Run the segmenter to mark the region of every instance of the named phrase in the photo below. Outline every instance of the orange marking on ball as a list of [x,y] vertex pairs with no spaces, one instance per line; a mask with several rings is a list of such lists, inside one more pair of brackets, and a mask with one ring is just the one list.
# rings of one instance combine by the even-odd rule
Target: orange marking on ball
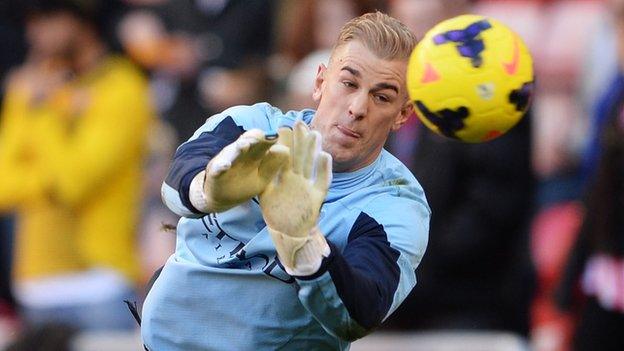
[[490,130],[483,139],[483,141],[488,141],[496,138],[502,135],[503,133],[499,131],[495,130]]
[[436,81],[440,79],[439,75],[431,65],[430,63],[426,63],[425,68],[425,70],[423,76],[421,80],[421,83],[428,83]]
[[503,62],[503,66],[504,66],[506,72],[510,75],[514,75],[517,71],[519,64],[519,59],[520,53],[518,39],[514,37],[514,46],[513,51],[512,58],[510,62]]

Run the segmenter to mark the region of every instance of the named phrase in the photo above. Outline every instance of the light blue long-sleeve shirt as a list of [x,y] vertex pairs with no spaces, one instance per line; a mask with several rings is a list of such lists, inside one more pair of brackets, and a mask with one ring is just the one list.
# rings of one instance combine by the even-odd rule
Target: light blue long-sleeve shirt
[[256,198],[222,213],[202,214],[189,201],[189,183],[223,147],[236,140],[244,131],[254,128],[275,132],[280,126],[292,126],[298,118],[309,124],[316,113],[312,110],[283,113],[265,102],[256,105],[234,107],[212,117],[185,143],[178,148],[168,176],[163,185],[163,199],[170,209],[183,217],[178,224],[176,248],[149,293],[143,307],[142,338],[149,351],[178,350],[348,350],[350,342],[365,335],[376,327],[396,309],[416,284],[415,271],[424,254],[427,242],[430,213],[422,188],[404,165],[384,149],[372,164],[354,172],[335,173],[317,225],[330,244],[331,254],[323,262],[318,272],[308,277],[291,277],[281,267]]

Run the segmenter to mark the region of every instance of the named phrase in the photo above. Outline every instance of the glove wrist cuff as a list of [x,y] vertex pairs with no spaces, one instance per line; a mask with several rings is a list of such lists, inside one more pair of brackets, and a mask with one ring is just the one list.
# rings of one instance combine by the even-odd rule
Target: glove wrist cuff
[[323,259],[329,256],[331,252],[331,250],[324,236],[316,226],[312,230],[305,245],[295,254],[295,267],[292,269],[287,269],[287,273],[293,276],[308,276],[317,272],[321,266]]
[[208,200],[204,191],[204,183],[206,171],[204,170],[199,173],[195,176],[191,182],[189,189],[189,199],[194,208],[205,213],[210,213],[209,207]]
[[205,213],[216,213],[225,211],[235,206],[235,203],[220,203],[215,201],[211,195],[209,186],[207,189],[205,186],[206,171],[204,170],[196,175],[191,182],[189,189],[189,199],[192,205],[199,211]]
[[331,250],[324,236],[315,225],[306,237],[292,237],[268,228],[274,238],[280,260],[286,271],[289,275],[296,276],[308,276],[316,273],[319,269],[324,258],[330,256]]

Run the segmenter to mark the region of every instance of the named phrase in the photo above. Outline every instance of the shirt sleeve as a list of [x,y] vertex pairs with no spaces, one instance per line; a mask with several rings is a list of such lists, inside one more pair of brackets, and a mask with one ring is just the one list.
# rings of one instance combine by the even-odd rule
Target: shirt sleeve
[[40,197],[45,191],[47,178],[41,176],[43,172],[41,147],[33,139],[37,140],[33,128],[35,119],[28,110],[27,103],[27,97],[23,94],[12,83],[7,90],[2,109],[0,121],[0,169],[2,173],[0,177],[0,212],[15,210],[18,207]]
[[378,327],[400,304],[407,296],[416,283],[415,271],[424,253],[427,242],[429,219],[429,210],[427,206],[414,203],[413,217],[402,222],[398,220],[396,211],[375,214],[376,219],[364,211],[360,213],[350,230],[346,246],[342,251],[328,239],[332,254],[324,259],[320,269],[315,274],[305,277],[296,277],[299,288],[299,298],[303,304],[329,333],[342,339],[351,341],[362,337]]
[[[277,110],[266,103],[259,103],[251,106],[235,106],[211,117],[198,129],[190,139],[179,147],[175,154],[167,176],[161,187],[161,193],[163,201],[169,209],[180,216],[195,218],[206,215],[192,205],[189,195],[193,178],[203,170],[211,159],[215,156],[226,146],[232,143],[247,130],[256,128],[264,131],[277,130],[277,125],[274,116]],[[294,116],[289,116],[280,117],[280,125],[288,125],[294,121]]]

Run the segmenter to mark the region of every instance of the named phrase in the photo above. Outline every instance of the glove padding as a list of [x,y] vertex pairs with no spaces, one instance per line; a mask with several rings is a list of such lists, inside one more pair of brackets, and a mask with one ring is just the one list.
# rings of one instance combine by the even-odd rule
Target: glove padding
[[[289,160],[281,169],[277,175],[266,187],[259,197],[262,213],[282,264],[291,272],[295,267],[295,263],[299,264],[302,260],[297,260],[296,254],[306,243],[311,242],[311,247],[319,247],[320,252],[326,252],[328,248],[327,243],[316,227],[320,209],[324,201],[331,182],[332,168],[332,162],[331,157],[328,153],[321,151],[321,136],[317,131],[312,131],[301,121],[296,121],[294,131],[287,128],[280,128],[278,144],[272,146],[270,152],[287,156]],[[318,245],[318,239],[323,242]]]
[[[261,193],[281,168],[288,160],[288,155],[282,152],[276,152],[269,149],[278,141],[275,136],[267,135],[259,129],[253,129],[244,133],[233,143],[228,145],[219,152],[207,165],[203,176],[206,179],[197,180],[203,182],[203,186],[200,192],[202,199],[191,202],[202,212],[222,212],[244,202]],[[196,178],[202,176],[201,172]]]

